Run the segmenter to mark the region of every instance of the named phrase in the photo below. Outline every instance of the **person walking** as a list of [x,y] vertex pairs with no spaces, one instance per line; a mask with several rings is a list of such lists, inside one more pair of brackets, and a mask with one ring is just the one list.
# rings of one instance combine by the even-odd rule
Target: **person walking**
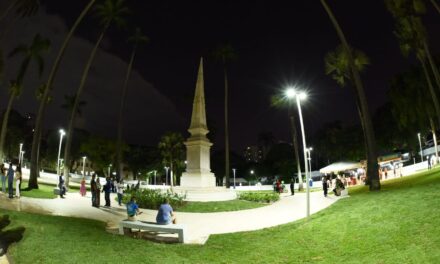
[[85,178],[83,177],[80,183],[80,193],[82,197],[86,196],[86,187],[85,182],[86,184]]
[[293,177],[291,180],[290,187],[292,197],[294,194],[294,184],[295,182]]
[[322,179],[322,183],[324,195],[324,197],[327,197],[328,191],[328,184],[326,179],[325,178],[324,176]]
[[431,162],[431,158],[428,156],[427,158],[428,170],[431,170],[432,166]]
[[96,207],[96,193],[97,187],[95,178],[95,174],[93,174],[90,183],[92,198],[92,206],[95,207]]
[[21,175],[21,169],[20,165],[18,165],[15,172],[16,189],[16,197],[19,198],[20,198],[20,194],[21,180],[22,176]]
[[117,193],[118,203],[120,207],[122,204],[123,191],[124,187],[123,181],[124,180],[120,179],[117,184],[116,189],[117,189]]
[[106,178],[106,183],[103,188],[103,192],[105,193],[105,205],[106,207],[110,207],[111,206],[110,201],[110,193],[111,193],[113,188],[112,185],[111,181],[109,177]]
[[9,198],[13,198],[13,189],[14,175],[14,171],[12,167],[12,163],[10,163],[9,166],[7,174],[8,182],[8,188]]
[[2,192],[5,193],[6,193],[6,175],[5,170],[3,162],[1,165],[0,163],[0,174],[2,185]]

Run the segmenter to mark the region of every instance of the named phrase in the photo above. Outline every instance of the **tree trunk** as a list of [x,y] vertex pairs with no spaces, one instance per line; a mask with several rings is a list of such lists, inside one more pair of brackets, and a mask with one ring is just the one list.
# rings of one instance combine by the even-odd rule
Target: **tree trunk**
[[370,181],[369,187],[370,191],[376,191],[380,190],[380,184],[378,172],[378,162],[377,157],[375,136],[372,122],[369,111],[369,108],[365,94],[364,88],[361,80],[360,75],[355,65],[353,57],[352,52],[343,32],[338,23],[331,10],[327,4],[325,0],[320,0],[327,13],[347,54],[350,68],[354,81],[357,96],[360,103],[360,107],[364,120],[365,132],[368,150],[367,148],[367,176]]
[[434,6],[440,15],[440,7],[438,3],[437,4],[436,0],[431,0],[431,2]]
[[[359,98],[356,96],[355,95],[356,101],[356,105],[359,117],[360,117],[360,121],[364,138],[365,157],[368,161],[368,141],[365,139],[367,138],[366,133],[365,127],[364,120],[360,106]],[[366,175],[365,181],[366,185],[369,185],[369,179],[367,176],[369,175]]]
[[291,133],[294,149],[294,153],[297,166],[298,180],[299,185],[298,189],[300,192],[303,188],[303,183],[301,169],[299,151],[298,140],[297,135],[297,131],[295,123],[295,118],[294,113],[292,110],[292,103],[289,102],[289,109],[288,109],[291,128]]
[[90,68],[94,60],[97,51],[102,40],[109,25],[107,24],[104,28],[99,37],[91,53],[84,69],[78,89],[75,96],[75,100],[73,106],[71,110],[71,117],[70,115],[68,130],[66,136],[66,141],[64,155],[64,165],[65,163],[64,169],[65,183],[67,187],[69,186],[70,166],[66,165],[70,163],[70,157],[71,145],[73,140],[74,128],[74,124],[76,117],[77,111],[82,93],[89,73]]
[[224,64],[224,84],[225,92],[224,97],[225,95],[224,102],[225,126],[225,174],[226,188],[230,188],[229,178],[230,180],[230,160],[229,139],[229,131],[228,110],[228,82],[226,66],[225,61]]
[[435,90],[434,89],[425,61],[419,56],[417,57],[422,65],[423,70],[428,86],[432,99],[436,113],[437,120],[439,123],[440,125],[440,107],[437,95]]
[[118,125],[117,144],[117,165],[118,177],[120,180],[123,175],[123,161],[122,144],[122,140],[123,118],[123,113],[128,85],[129,80],[131,75],[132,67],[136,53],[137,45],[135,44],[134,48],[133,48],[125,78],[122,90],[120,106],[119,111]]
[[94,4],[96,0],[90,0],[88,4],[84,9],[73,25],[65,39],[58,53],[49,75],[47,83],[46,83],[37,114],[34,131],[31,154],[30,176],[29,179],[29,189],[33,189],[38,188],[38,184],[37,179],[39,171],[38,170],[38,158],[39,146],[41,138],[40,137],[44,118],[44,114],[48,98],[51,91],[52,85],[60,64],[62,58],[72,36],[79,24]]
[[427,57],[433,73],[437,86],[438,89],[440,89],[440,76],[438,68],[436,64],[431,55],[428,45],[426,41],[423,42],[424,48],[424,50]]
[[0,161],[3,161],[5,156],[4,153],[4,147],[6,136],[7,129],[9,116],[12,105],[15,98],[15,94],[13,90],[10,95],[7,107],[3,117],[2,128],[1,126],[0,145]]

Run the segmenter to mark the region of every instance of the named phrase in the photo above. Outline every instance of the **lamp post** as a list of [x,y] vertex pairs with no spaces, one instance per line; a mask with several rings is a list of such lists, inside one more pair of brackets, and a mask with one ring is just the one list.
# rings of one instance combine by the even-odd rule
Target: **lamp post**
[[21,155],[22,151],[23,143],[20,143],[19,146],[19,164],[21,164]]
[[62,144],[62,140],[65,134],[65,131],[62,129],[59,130],[60,136],[59,147],[57,161],[57,174],[60,175],[60,156]]
[[154,185],[157,185],[156,179],[156,175],[157,171],[155,169],[154,172]]
[[85,176],[85,162],[87,157],[85,156],[82,157],[83,161],[83,176]]
[[236,179],[235,181],[236,175],[236,169],[234,168],[232,169],[233,173],[233,177],[234,183],[233,181],[234,185],[233,184],[235,190],[236,186]]
[[291,98],[295,97],[297,105],[299,116],[301,129],[303,145],[303,151],[305,167],[306,182],[307,182],[306,186],[307,186],[307,218],[311,217],[310,216],[310,194],[309,177],[308,168],[306,144],[306,140],[304,127],[302,114],[301,107],[301,100],[305,100],[307,96],[306,93],[302,92],[295,91],[293,88],[289,88],[286,92],[287,97]]
[[166,185],[168,185],[168,173],[169,167],[165,166],[164,168],[166,173],[165,176],[166,181]]
[[423,151],[421,143],[421,136],[419,132],[418,134],[418,138],[420,149],[420,154],[421,160],[423,163]]
[[19,159],[19,164],[21,164],[22,166],[25,151],[21,151],[21,153]]
[[108,176],[111,177],[111,172],[112,164],[109,164],[108,169]]
[[[307,148],[308,157],[309,167],[309,178],[311,178],[312,171],[311,160],[311,151],[314,149],[311,147],[309,148]],[[309,182],[308,184],[310,184]]]

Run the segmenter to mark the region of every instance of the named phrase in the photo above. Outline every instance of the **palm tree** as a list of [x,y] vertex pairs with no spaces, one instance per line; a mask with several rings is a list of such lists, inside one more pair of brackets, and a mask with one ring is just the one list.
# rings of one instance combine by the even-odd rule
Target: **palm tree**
[[[353,78],[350,70],[348,60],[348,56],[343,47],[340,44],[335,50],[328,53],[325,58],[325,70],[326,74],[331,76],[341,87],[345,87],[348,81],[352,83]],[[366,65],[370,64],[369,58],[362,51],[355,49],[351,49],[354,59],[354,63],[358,71],[361,72],[365,70]],[[358,113],[361,120],[363,120],[362,112],[360,106],[358,98],[356,96],[356,104]],[[365,151],[367,151],[367,144],[365,128],[363,122],[361,121],[361,125],[364,136]],[[368,156],[366,153],[366,157]]]
[[183,136],[179,133],[169,132],[163,135],[158,145],[158,148],[162,156],[164,165],[170,166],[170,170],[173,175],[171,178],[170,185],[173,186],[176,181],[176,176],[175,169],[177,168],[178,164],[183,162],[185,153],[184,143],[183,145],[184,140]]
[[431,2],[438,12],[440,15],[440,7],[438,3],[437,4],[436,0],[430,0]]
[[367,175],[369,182],[369,189],[372,191],[380,190],[380,184],[378,172],[378,166],[375,135],[367,101],[364,89],[358,69],[357,69],[352,51],[340,26],[333,13],[327,4],[325,0],[321,0],[321,3],[326,11],[335,29],[343,47],[347,55],[349,68],[355,85],[355,91],[360,107],[363,125],[365,130],[365,135],[367,144]]
[[115,23],[119,27],[125,26],[124,16],[129,13],[129,9],[125,5],[125,0],[105,0],[105,2],[96,6],[96,14],[100,19],[100,23],[103,27],[97,41],[94,46],[84,69],[78,89],[75,96],[75,100],[72,109],[67,132],[66,135],[66,142],[64,154],[64,158],[65,164],[64,169],[64,173],[66,180],[66,184],[68,187],[70,170],[70,152],[74,129],[74,123],[76,116],[78,107],[80,103],[80,99],[89,73],[90,68],[94,60],[96,53],[105,34],[112,23]]
[[283,106],[287,104],[288,110],[288,115],[290,123],[292,141],[294,149],[294,154],[297,167],[298,181],[298,189],[300,192],[303,188],[303,180],[301,170],[300,156],[299,151],[298,136],[295,116],[295,112],[293,109],[293,104],[290,100],[286,101],[284,97],[277,96],[273,96],[271,100],[271,104],[276,107],[278,107]]
[[5,18],[6,18],[9,13],[15,8],[16,12],[17,15],[21,17],[31,16],[35,14],[38,10],[40,6],[40,1],[38,0],[15,0],[10,2],[10,3],[3,12],[0,16],[0,22]]
[[[419,2],[418,0],[387,0],[386,3],[388,9],[395,19],[396,23],[396,27],[395,34],[399,42],[400,48],[403,55],[407,57],[412,51],[421,64],[422,66],[430,94],[434,104],[434,108],[436,112],[438,123],[440,126],[440,106],[437,94],[433,87],[429,71],[427,65],[428,61],[431,66],[432,71],[439,89],[440,87],[440,76],[438,72],[438,69],[432,58],[427,42],[427,34],[420,17],[417,15],[424,12],[424,7],[423,2]],[[412,2],[414,1],[419,4],[416,5]]]
[[23,85],[23,80],[31,62],[32,61],[37,62],[39,75],[41,78],[44,68],[44,62],[42,54],[48,51],[51,42],[47,39],[42,38],[38,33],[34,38],[30,46],[20,45],[11,52],[9,56],[23,55],[24,58],[20,66],[16,80],[12,81],[10,87],[10,96],[6,110],[3,116],[3,119],[0,137],[0,160],[3,160],[4,156],[4,146],[6,135],[10,110],[11,110],[14,99],[20,95]]
[[216,59],[221,62],[223,66],[224,80],[224,108],[225,130],[225,175],[226,187],[229,188],[230,186],[229,180],[230,176],[230,161],[229,138],[229,120],[228,115],[229,105],[228,101],[229,93],[229,87],[227,69],[227,64],[231,61],[236,59],[236,55],[234,50],[230,44],[226,44],[221,46],[220,46],[215,50],[213,54]]
[[134,45],[133,47],[124,82],[122,89],[121,101],[120,104],[118,124],[117,153],[117,164],[118,178],[122,177],[123,169],[122,164],[123,160],[122,145],[123,145],[122,140],[123,117],[123,113],[126,95],[129,79],[131,75],[132,68],[138,45],[148,43],[150,39],[141,32],[140,28],[136,28],[134,34],[127,40]]
[[32,144],[31,155],[31,162],[29,182],[29,189],[38,188],[38,182],[37,180],[39,171],[38,166],[38,160],[39,148],[41,140],[41,133],[45,110],[47,104],[50,98],[49,98],[53,83],[60,64],[62,58],[71,38],[73,35],[76,29],[82,20],[89,11],[96,1],[97,0],[90,0],[77,19],[64,40],[60,49],[58,53],[49,75],[47,82],[38,89],[39,93],[40,103],[36,119],[33,138]]

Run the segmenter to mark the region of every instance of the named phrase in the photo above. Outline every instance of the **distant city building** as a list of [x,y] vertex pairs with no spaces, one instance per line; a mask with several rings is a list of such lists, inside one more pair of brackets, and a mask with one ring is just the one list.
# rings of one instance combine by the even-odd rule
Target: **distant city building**
[[263,153],[261,149],[257,146],[249,146],[245,149],[244,154],[244,155],[246,162],[253,162],[257,163],[263,160]]

